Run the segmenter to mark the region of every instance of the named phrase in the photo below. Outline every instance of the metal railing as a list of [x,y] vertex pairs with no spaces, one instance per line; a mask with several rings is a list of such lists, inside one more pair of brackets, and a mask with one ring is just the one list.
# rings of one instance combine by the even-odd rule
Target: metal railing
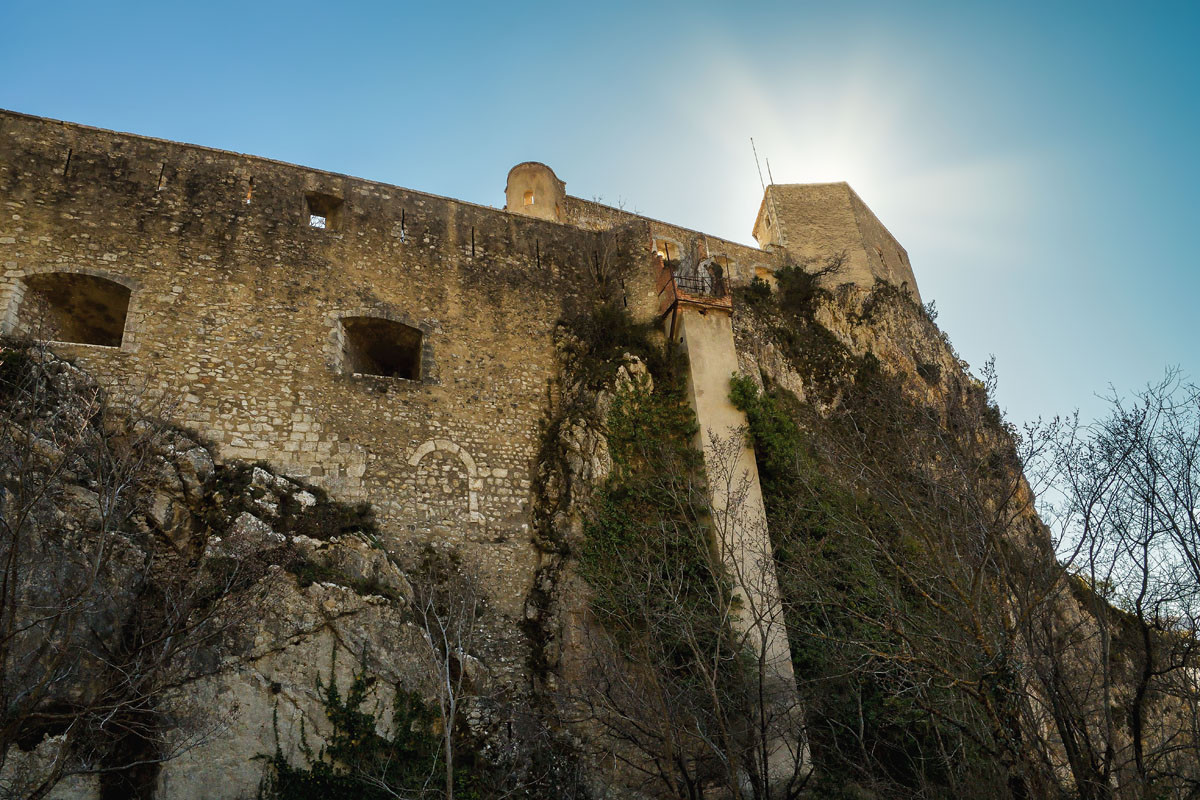
[[675,274],[673,278],[677,291],[695,296],[704,296],[716,298],[722,298],[728,295],[727,281],[722,277],[706,276],[684,276]]

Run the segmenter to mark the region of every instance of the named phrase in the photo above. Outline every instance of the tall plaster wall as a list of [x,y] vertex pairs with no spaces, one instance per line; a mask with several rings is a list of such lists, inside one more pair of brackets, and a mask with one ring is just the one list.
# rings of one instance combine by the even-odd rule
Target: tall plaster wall
[[[739,371],[731,314],[722,310],[703,310],[681,304],[676,309],[674,326],[681,348],[688,358],[688,397],[698,420],[697,446],[704,454],[716,547],[733,581],[738,610],[736,620],[748,639],[752,651],[758,654],[767,677],[764,682],[765,704],[772,714],[798,715],[796,687],[782,603],[754,451],[746,441],[747,419],[730,400],[730,378]],[[781,736],[771,743],[771,774],[786,778],[802,760],[803,741]],[[802,731],[803,722],[797,718],[795,724],[781,727],[784,731]]]
[[[745,440],[747,422],[744,414],[730,401],[730,380],[739,370],[730,314],[719,311],[700,312],[693,309],[680,309],[676,323],[676,335],[689,364],[688,385],[689,399],[698,419],[697,448],[704,452],[710,480],[709,490],[718,525],[738,538],[722,545],[732,574],[740,576],[740,593],[759,596],[743,600],[743,606],[764,617],[767,661],[782,675],[792,676],[786,635],[779,612],[779,591],[771,559],[770,543],[766,536],[766,518],[754,453]],[[732,470],[724,477],[713,459],[710,444],[714,438],[719,442],[736,441],[739,449]],[[746,481],[744,495],[734,485],[744,477]]]

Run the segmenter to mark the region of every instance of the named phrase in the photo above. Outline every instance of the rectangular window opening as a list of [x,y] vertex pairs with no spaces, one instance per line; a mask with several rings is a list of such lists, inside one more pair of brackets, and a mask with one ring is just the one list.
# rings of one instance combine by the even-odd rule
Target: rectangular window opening
[[18,322],[19,332],[41,340],[110,347],[121,347],[131,294],[130,289],[112,281],[88,274],[59,272],[36,274],[25,279],[25,293],[20,306]]
[[308,227],[325,230],[338,230],[343,202],[341,198],[331,195],[319,193],[307,193],[306,199]]
[[343,366],[346,373],[357,375],[368,375],[415,380],[421,380],[422,333],[419,329],[386,319],[370,317],[348,317],[342,319],[343,341]]

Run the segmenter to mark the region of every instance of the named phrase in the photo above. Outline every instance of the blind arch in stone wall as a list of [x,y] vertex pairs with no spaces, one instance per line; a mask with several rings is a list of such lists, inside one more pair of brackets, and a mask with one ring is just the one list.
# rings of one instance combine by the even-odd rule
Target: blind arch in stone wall
[[[425,505],[430,506],[431,514],[436,512],[441,485],[431,485],[427,484],[423,487],[421,481],[420,468],[423,461],[432,454],[444,454],[460,462],[466,473],[467,520],[473,523],[481,523],[485,520],[479,509],[478,490],[481,485],[476,464],[470,453],[452,441],[441,439],[434,439],[425,442],[415,449],[408,461],[409,465],[419,470],[417,486],[418,500],[424,493]],[[431,492],[425,492],[424,489],[435,489]],[[426,480],[437,480],[430,478]]]

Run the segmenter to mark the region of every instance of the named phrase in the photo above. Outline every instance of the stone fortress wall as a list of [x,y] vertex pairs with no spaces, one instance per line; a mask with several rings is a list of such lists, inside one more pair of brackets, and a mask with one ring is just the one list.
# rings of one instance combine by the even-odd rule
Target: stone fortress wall
[[834,254],[845,253],[847,260],[837,281],[869,285],[878,279],[906,288],[920,301],[919,292],[907,252],[847,183],[770,185],[766,188],[753,231],[756,240],[767,250],[785,252],[798,262],[820,262]]
[[[566,195],[565,186],[542,164],[517,165],[510,177],[506,209],[485,207],[402,188],[248,156],[0,111],[0,330],[74,342],[55,345],[118,394],[164,397],[174,417],[215,441],[224,457],[259,460],[323,486],[338,498],[373,502],[384,530],[398,540],[431,540],[457,543],[486,576],[495,609],[519,617],[540,557],[529,536],[529,508],[539,429],[557,368],[551,334],[564,309],[585,287],[588,270],[615,247],[633,267],[625,286],[627,305],[642,320],[658,312],[655,280],[664,248],[724,258],[734,285],[771,273],[796,253],[806,253],[803,228],[788,232],[792,240],[760,250]],[[875,219],[879,232],[852,242],[861,251],[894,241]],[[891,267],[866,259],[861,280],[892,276]],[[832,217],[862,219],[858,203],[826,209]],[[839,222],[836,236],[815,239],[809,249],[841,243],[849,228]]]

